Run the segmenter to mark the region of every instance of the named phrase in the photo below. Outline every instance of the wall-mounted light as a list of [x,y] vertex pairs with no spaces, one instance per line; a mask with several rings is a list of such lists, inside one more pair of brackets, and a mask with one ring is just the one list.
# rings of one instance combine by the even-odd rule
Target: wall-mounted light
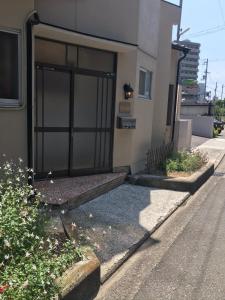
[[134,91],[130,84],[125,84],[123,88],[124,88],[124,95],[125,99],[133,98],[133,93]]

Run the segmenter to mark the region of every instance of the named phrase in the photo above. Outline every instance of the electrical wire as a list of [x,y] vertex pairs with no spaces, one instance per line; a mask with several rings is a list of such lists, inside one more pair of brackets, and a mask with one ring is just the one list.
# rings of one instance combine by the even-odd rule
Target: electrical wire
[[221,25],[223,26],[218,26],[210,28],[206,30],[204,30],[191,34],[187,34],[187,35],[189,38],[194,37],[198,37],[207,35],[215,33],[222,31],[224,31],[225,29],[225,25]]
[[225,19],[224,12],[221,0],[218,0],[219,7],[221,15],[224,25],[225,25]]

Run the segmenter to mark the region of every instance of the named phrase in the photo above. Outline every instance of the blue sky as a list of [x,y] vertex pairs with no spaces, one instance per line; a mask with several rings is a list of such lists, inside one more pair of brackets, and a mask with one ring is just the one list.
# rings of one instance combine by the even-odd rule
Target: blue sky
[[[225,0],[183,0],[182,27],[183,31],[190,26],[190,31],[183,35],[183,39],[189,39],[195,42],[199,42],[201,46],[199,73],[199,81],[201,81],[205,66],[203,65],[204,59],[209,58],[209,69],[208,90],[212,90],[214,95],[215,84],[218,82],[218,89],[217,94],[220,98],[222,84],[225,84]],[[216,32],[210,34],[205,32],[206,30],[214,28]],[[179,0],[171,0],[174,4],[179,4]],[[197,36],[197,33],[204,31],[204,36],[203,32]],[[225,87],[224,89],[224,98],[225,96]],[[217,30],[222,29],[224,30],[217,31]]]

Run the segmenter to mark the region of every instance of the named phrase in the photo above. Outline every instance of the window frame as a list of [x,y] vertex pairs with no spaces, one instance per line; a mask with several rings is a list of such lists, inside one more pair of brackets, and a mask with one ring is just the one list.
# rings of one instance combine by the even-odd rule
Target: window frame
[[[152,87],[153,75],[153,71],[151,71],[145,68],[141,67],[139,69],[139,81],[138,92],[138,96],[140,99],[147,100],[152,100]],[[145,95],[140,94],[140,72],[144,72],[145,73]],[[147,83],[147,78],[148,76],[146,75],[148,72],[150,76],[149,79],[150,77],[150,81],[151,82]],[[147,87],[148,83],[149,84],[149,91],[147,91],[146,87]],[[148,96],[147,94],[148,92]]]
[[22,86],[21,88],[22,82],[22,37],[21,30],[18,30],[10,28],[6,28],[0,27],[0,32],[3,32],[16,35],[17,36],[18,50],[17,56],[18,58],[18,83],[17,81],[18,89],[18,97],[17,99],[3,98],[0,97],[0,109],[3,108],[9,108],[20,107],[22,103]]

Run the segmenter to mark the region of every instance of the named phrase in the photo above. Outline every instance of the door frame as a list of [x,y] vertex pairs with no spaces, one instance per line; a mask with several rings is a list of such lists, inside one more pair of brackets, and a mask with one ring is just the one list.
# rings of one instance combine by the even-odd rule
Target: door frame
[[[113,53],[115,54],[114,63],[114,73],[109,73],[105,72],[86,69],[82,69],[77,67],[67,66],[37,62],[35,62],[35,98],[37,94],[36,84],[37,76],[37,69],[45,69],[51,71],[55,71],[62,72],[70,74],[70,86],[69,123],[69,127],[67,131],[65,131],[69,133],[69,146],[68,167],[68,171],[54,171],[53,175],[56,177],[79,176],[112,172],[113,170],[113,160],[114,140],[115,118],[116,92],[117,72],[117,53]],[[109,169],[99,169],[95,168],[87,169],[73,169],[73,138],[74,132],[78,132],[74,128],[74,91],[74,79],[77,74],[82,75],[92,76],[100,78],[107,78],[112,79],[112,92],[111,115],[110,133],[109,150]],[[34,179],[43,179],[48,177],[45,171],[44,173],[40,173],[40,176],[37,174]],[[34,138],[36,139],[36,149],[37,147],[37,143],[36,132],[40,132],[34,124],[33,133],[34,131]],[[36,166],[36,159],[35,154],[33,154],[35,164]],[[37,108],[34,104],[34,112],[36,113]],[[64,129],[59,127],[57,132]]]

